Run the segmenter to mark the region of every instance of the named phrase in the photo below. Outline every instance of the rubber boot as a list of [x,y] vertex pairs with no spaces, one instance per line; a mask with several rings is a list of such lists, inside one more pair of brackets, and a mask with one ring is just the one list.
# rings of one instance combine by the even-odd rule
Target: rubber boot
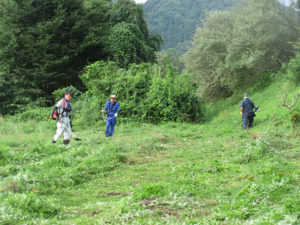
[[63,143],[65,145],[69,145],[70,141],[71,140],[64,140]]
[[57,142],[53,140],[52,139],[52,144],[55,144]]

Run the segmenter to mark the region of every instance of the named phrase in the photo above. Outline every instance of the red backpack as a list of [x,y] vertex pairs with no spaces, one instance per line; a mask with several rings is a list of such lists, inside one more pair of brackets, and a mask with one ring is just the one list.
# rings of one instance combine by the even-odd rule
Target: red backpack
[[[52,120],[56,120],[60,118],[59,117],[58,108],[55,106],[52,112],[51,116]],[[61,100],[63,100],[63,104],[62,108],[65,109],[66,107],[66,103],[64,98]]]

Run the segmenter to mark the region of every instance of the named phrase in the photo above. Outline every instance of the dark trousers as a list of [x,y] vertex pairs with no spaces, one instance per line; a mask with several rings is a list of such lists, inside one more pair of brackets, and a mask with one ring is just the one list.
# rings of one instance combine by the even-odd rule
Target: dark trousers
[[106,137],[113,136],[114,132],[114,128],[116,123],[116,117],[114,117],[112,118],[107,120],[106,123],[106,130],[105,135]]
[[243,115],[242,117],[243,129],[245,130],[248,128],[246,127],[251,128],[252,128],[253,125],[254,115]]

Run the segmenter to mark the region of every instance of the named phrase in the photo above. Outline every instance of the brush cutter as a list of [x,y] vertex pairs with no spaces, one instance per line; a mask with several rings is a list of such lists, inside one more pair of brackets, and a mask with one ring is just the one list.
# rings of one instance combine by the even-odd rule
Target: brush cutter
[[105,121],[111,120],[115,117],[113,115],[111,118],[107,118],[104,113],[104,111],[102,111],[102,116]]
[[66,125],[62,123],[65,129],[66,129],[71,133],[73,138],[74,138],[74,140],[78,141],[82,141],[82,139],[78,138],[78,136],[72,132],[69,128],[65,126]]

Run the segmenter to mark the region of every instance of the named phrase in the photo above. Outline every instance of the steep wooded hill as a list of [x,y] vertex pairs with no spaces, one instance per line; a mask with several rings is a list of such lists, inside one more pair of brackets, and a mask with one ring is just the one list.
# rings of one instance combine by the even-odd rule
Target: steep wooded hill
[[177,51],[182,52],[184,51],[188,41],[191,40],[193,34],[197,26],[201,24],[201,20],[205,15],[205,11],[218,10],[223,10],[229,8],[233,5],[233,0],[184,0],[186,1],[178,0],[148,0],[143,6],[147,17],[146,19],[149,25],[149,28],[152,33],[157,33],[161,34],[165,42],[164,47],[166,49],[171,48],[175,48]]

